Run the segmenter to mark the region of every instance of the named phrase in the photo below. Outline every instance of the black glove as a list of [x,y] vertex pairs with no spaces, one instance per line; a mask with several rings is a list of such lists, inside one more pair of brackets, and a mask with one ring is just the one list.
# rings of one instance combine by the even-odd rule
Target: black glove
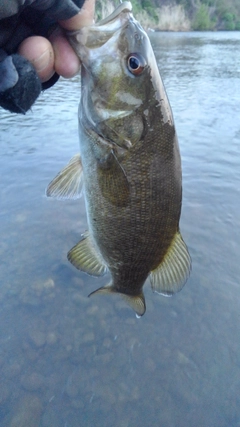
[[27,37],[34,35],[48,36],[49,29],[54,25],[56,25],[58,20],[68,19],[77,14],[85,0],[26,0],[0,1],[0,106],[12,112],[25,114],[31,107],[39,95],[41,91],[50,87],[58,80],[59,77],[56,72],[53,77],[48,81],[42,84],[34,68],[28,60],[15,53],[20,43]]
[[30,62],[23,57],[17,54],[14,54],[6,57],[0,63],[0,106],[12,112],[25,114],[33,104],[41,92],[42,86],[39,78],[34,68]]

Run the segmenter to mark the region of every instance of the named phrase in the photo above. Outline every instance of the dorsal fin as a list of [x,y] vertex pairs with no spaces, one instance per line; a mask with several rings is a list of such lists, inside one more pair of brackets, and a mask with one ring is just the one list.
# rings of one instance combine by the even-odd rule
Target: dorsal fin
[[188,278],[190,273],[191,265],[191,259],[186,246],[179,231],[177,232],[174,237],[168,251],[160,265],[154,270],[151,272],[150,277],[151,284],[153,291],[157,292],[166,296],[170,296],[177,292],[181,290]]
[[107,268],[104,262],[93,243],[88,233],[85,233],[84,238],[76,245],[69,251],[67,256],[69,261],[78,269],[91,275],[96,276],[101,276],[105,274],[107,270]]
[[55,197],[59,199],[78,199],[81,195],[83,181],[82,166],[81,159],[79,153],[72,158],[69,162],[58,174],[49,184],[46,191],[46,195],[49,197]]

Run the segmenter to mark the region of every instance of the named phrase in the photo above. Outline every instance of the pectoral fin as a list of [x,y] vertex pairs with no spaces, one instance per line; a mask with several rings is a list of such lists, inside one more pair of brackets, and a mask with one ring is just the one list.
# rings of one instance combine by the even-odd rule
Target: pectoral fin
[[130,196],[130,186],[125,172],[114,153],[113,154],[113,150],[104,161],[99,161],[98,168],[98,179],[100,188],[103,196],[111,203],[116,206],[122,207],[127,206]]
[[84,238],[68,252],[67,258],[76,268],[91,275],[96,276],[101,276],[105,274],[107,270],[107,268],[99,253],[97,251],[89,235],[85,234]]
[[132,295],[124,294],[120,292],[117,291],[112,284],[110,284],[93,291],[90,295],[89,293],[89,297],[96,294],[119,294],[124,300],[135,312],[137,317],[141,317],[144,314],[146,310],[145,300],[144,296],[142,292],[138,295]]
[[150,276],[151,286],[153,291],[157,292],[166,296],[170,296],[177,292],[181,290],[188,278],[190,273],[191,265],[191,259],[186,246],[181,236],[180,232],[177,232],[168,251],[160,265],[156,269],[151,272]]
[[83,181],[82,166],[81,159],[79,154],[77,154],[68,163],[49,184],[46,191],[46,195],[49,197],[55,197],[59,199],[78,199],[81,195]]

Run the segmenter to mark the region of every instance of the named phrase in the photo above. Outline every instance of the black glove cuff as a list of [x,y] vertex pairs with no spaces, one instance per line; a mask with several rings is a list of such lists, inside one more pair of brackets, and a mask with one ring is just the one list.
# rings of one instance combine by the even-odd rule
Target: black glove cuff
[[53,76],[47,81],[42,83],[42,90],[44,90],[48,89],[54,85],[58,80],[60,76],[55,72]]
[[[14,54],[8,57],[0,63],[0,72],[4,77],[0,85],[0,106],[12,112],[25,114],[31,107],[39,95],[42,88],[40,80],[34,68],[30,62],[20,55]],[[16,72],[18,76],[17,82],[14,84],[14,75],[16,81]],[[10,87],[11,77],[14,85]],[[9,62],[6,64],[6,60]]]

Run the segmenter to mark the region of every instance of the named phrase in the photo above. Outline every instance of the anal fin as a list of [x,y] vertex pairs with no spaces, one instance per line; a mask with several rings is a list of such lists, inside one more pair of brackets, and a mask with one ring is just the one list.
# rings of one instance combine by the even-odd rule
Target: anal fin
[[85,234],[84,238],[76,245],[69,251],[67,257],[70,262],[78,269],[93,276],[101,276],[105,274],[107,270],[106,266],[101,258],[101,256],[97,251],[89,235]]
[[49,184],[46,191],[46,195],[49,197],[55,197],[59,199],[78,199],[81,195],[83,180],[82,166],[81,159],[79,153],[72,158],[69,162],[58,174]]
[[135,311],[137,317],[140,317],[145,313],[146,309],[145,300],[144,296],[142,292],[141,291],[139,295],[131,295],[122,293],[117,291],[112,284],[109,284],[98,289],[89,294],[89,297],[96,294],[116,294],[120,295],[127,304],[128,305]]
[[135,312],[136,313],[136,317],[142,317],[146,310],[146,308],[145,299],[143,294],[142,292],[138,295],[132,295],[124,294],[120,293],[120,294],[123,299]]
[[174,237],[168,251],[160,265],[154,270],[151,272],[150,276],[151,286],[154,292],[157,292],[165,296],[170,296],[175,293],[180,291],[186,282],[189,276],[191,268],[191,259],[187,248],[185,243],[182,238],[180,232],[177,232]]

